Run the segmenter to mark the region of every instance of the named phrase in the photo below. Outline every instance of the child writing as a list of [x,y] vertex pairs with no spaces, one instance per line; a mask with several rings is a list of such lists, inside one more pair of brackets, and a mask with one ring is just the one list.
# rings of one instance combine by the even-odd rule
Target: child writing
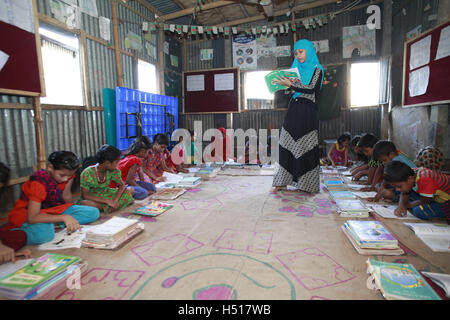
[[450,184],[449,177],[439,171],[431,170],[427,168],[419,168],[413,169],[408,165],[400,161],[392,161],[388,163],[384,169],[384,179],[396,188],[401,193],[400,198],[399,205],[395,212],[396,216],[405,216],[408,209],[412,210],[413,215],[421,219],[427,220],[433,218],[446,217],[449,224],[450,222],[449,218],[450,206]]
[[57,151],[49,154],[47,168],[39,170],[31,175],[28,181],[23,184],[21,195],[10,212],[6,230],[21,230],[25,232],[27,236],[27,244],[41,244],[50,241],[54,238],[54,223],[66,228],[69,233],[80,229],[80,224],[87,224],[96,221],[99,217],[100,213],[98,209],[93,207],[80,205],[74,205],[72,199],[71,188],[75,174],[80,165],[80,161],[76,155],[69,151]]
[[[26,234],[24,231],[20,230],[9,231],[5,230],[6,231],[0,231],[0,264],[11,261],[15,262],[17,256],[23,256],[26,258],[31,258],[31,251],[27,249],[19,250],[26,245]],[[0,162],[0,195],[7,184],[9,180],[10,173],[10,169],[4,164]]]
[[[133,203],[133,195],[134,191],[131,187],[127,188],[121,177],[121,172],[117,167],[121,157],[121,151],[115,147],[105,144],[98,149],[96,156],[97,164],[87,167],[81,174],[80,184],[81,192],[79,203],[83,205],[93,206],[106,213],[110,213],[123,208]],[[112,181],[116,183],[119,188],[109,188]]]
[[[140,138],[136,138],[130,146],[128,154],[121,160],[119,162],[117,167],[121,172],[121,177],[125,184],[131,187],[134,191],[133,199],[141,200],[145,198],[150,194],[156,192],[156,187],[151,183],[144,181],[144,177],[141,166],[143,161],[147,154],[149,148],[145,142]],[[115,187],[118,185],[114,182],[112,182],[111,187]],[[140,180],[135,179],[136,174],[138,175]]]
[[[390,141],[384,140],[380,140],[374,145],[373,152],[373,157],[383,163],[383,166],[392,161],[400,161],[406,164],[412,169],[416,168],[416,166],[405,154],[401,152],[396,148],[395,144]],[[377,195],[373,198],[368,199],[368,201],[378,202],[382,197],[387,201],[399,202],[400,192],[396,191],[390,184],[385,181],[381,183],[376,185],[375,190],[377,191]]]
[[350,171],[355,181],[357,181],[363,176],[367,175],[368,173],[368,158],[362,153],[360,149],[357,145],[361,137],[362,136],[358,135],[353,137],[350,143],[350,150],[353,155],[352,159],[353,158],[356,159],[358,162],[355,167],[351,168]]
[[365,188],[361,189],[361,191],[371,191],[375,190],[375,185],[382,180],[383,170],[383,165],[381,161],[376,160],[373,156],[373,149],[374,145],[378,142],[378,138],[371,134],[366,134],[362,136],[357,145],[361,152],[369,158],[368,165],[369,168],[368,173],[368,180],[365,184],[370,186]]
[[149,178],[152,183],[156,183],[161,182],[166,180],[166,177],[163,176],[164,171],[175,173],[176,172],[167,167],[165,159],[165,151],[169,143],[169,138],[164,134],[155,134],[152,145],[147,137],[142,138],[147,138],[146,141],[147,147],[149,148],[147,156],[144,161],[143,171]]
[[336,143],[332,145],[328,153],[328,158],[330,159],[332,167],[336,167],[336,165],[339,165],[348,166],[349,160],[349,144],[351,139],[351,135],[348,133],[344,133],[338,138]]

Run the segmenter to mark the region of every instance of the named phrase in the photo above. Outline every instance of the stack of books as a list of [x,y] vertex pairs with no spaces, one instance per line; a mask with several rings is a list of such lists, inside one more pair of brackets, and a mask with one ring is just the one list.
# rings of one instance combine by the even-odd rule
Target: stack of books
[[359,254],[366,255],[401,255],[405,253],[398,245],[397,239],[378,221],[364,221],[348,220],[342,227],[344,233],[348,238]]
[[223,168],[244,168],[244,164],[243,163],[235,162],[225,162]]
[[367,271],[371,274],[368,282],[373,286],[371,289],[380,290],[384,298],[390,300],[442,300],[439,296],[412,265],[408,264],[392,263],[380,261],[369,258],[366,263],[368,267]]
[[220,169],[212,167],[204,167],[206,168],[201,168],[201,169],[194,173],[195,177],[200,177],[202,181],[203,180],[206,181],[211,179],[215,177],[218,173]]
[[67,289],[66,282],[69,277],[78,271],[80,275],[87,269],[87,263],[83,262],[79,257],[52,253],[48,253],[36,259],[20,260],[14,263],[8,263],[0,266],[0,295],[6,298],[19,300],[23,299],[28,300],[34,300],[42,298],[49,299],[58,295]]
[[359,199],[335,199],[336,204],[338,208],[338,214],[342,217],[360,217],[364,218],[369,216],[370,209],[365,206]]
[[85,247],[101,249],[116,249],[120,246],[133,238],[138,234],[144,230],[144,224],[139,222],[137,219],[130,219],[118,217],[114,217],[109,220],[88,230],[84,240],[82,240],[82,246]]
[[133,212],[134,213],[141,215],[154,217],[159,215],[165,212],[174,206],[171,204],[164,203],[154,200],[153,199],[150,203],[140,208],[135,209]]
[[186,189],[182,188],[175,187],[173,188],[168,188],[159,190],[155,193],[150,196],[150,199],[167,200],[173,200],[177,198],[186,192]]
[[330,190],[329,193],[332,199],[335,201],[339,199],[357,199],[356,195],[354,195],[351,191],[345,190]]
[[176,184],[177,188],[183,188],[188,189],[196,187],[200,185],[201,183],[201,178],[199,177],[195,177],[185,176]]
[[325,179],[324,184],[329,191],[334,190],[347,190],[347,188],[345,184],[344,184],[342,180],[326,180]]

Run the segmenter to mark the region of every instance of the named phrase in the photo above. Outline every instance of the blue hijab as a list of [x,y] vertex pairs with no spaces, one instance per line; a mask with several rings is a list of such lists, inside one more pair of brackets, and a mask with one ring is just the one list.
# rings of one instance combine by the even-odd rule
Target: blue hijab
[[[301,64],[295,57],[291,68],[297,68],[299,72],[301,78],[301,82],[304,86],[310,84],[313,75],[316,68],[320,68],[322,71],[321,88],[322,84],[324,72],[323,66],[320,63],[317,56],[313,43],[305,39],[303,39],[296,42],[294,48],[294,58],[295,56],[295,51],[299,49],[306,50],[306,60]],[[296,92],[293,96],[293,98],[297,98],[302,93]]]

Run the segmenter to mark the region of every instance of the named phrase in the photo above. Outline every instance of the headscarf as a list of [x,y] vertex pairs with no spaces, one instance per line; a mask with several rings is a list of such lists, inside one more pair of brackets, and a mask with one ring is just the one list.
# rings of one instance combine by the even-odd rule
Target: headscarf
[[[301,79],[301,83],[304,85],[309,85],[314,74],[316,68],[320,68],[322,71],[321,87],[322,85],[324,70],[318,59],[313,43],[305,39],[303,39],[296,42],[294,48],[294,58],[295,56],[295,51],[299,49],[306,50],[306,60],[301,64],[295,57],[291,68],[297,68],[299,72]],[[293,96],[293,98],[297,98],[302,93],[296,92]]]

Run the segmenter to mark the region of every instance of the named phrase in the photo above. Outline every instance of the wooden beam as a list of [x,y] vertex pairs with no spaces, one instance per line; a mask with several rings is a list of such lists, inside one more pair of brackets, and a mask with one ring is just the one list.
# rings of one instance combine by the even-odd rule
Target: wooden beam
[[19,109],[24,110],[22,109],[28,110],[33,109],[33,105],[31,104],[12,103],[0,103],[0,109]]
[[[159,16],[157,20],[158,22],[165,21],[177,18],[194,13],[197,7],[192,7],[194,8],[189,8],[172,13],[167,15]],[[209,3],[201,6],[201,11],[206,11],[212,9],[235,4],[237,3],[233,1],[214,1],[216,2]]]
[[163,29],[164,28],[159,28],[159,64],[158,62],[159,70],[159,94],[164,95],[165,93],[164,82],[164,78],[165,58],[165,54],[163,49],[164,47],[165,37],[165,33]]
[[122,67],[120,52],[120,43],[118,27],[117,3],[117,0],[112,0],[111,3],[112,8],[113,32],[114,40],[115,58],[116,64],[117,82],[117,86],[123,86],[124,77]]
[[40,101],[40,97],[33,98],[34,112],[34,121],[35,125],[36,143],[37,154],[38,166],[38,170],[46,168],[46,160],[45,143],[43,127],[42,112]]
[[80,56],[81,71],[82,77],[82,82],[84,93],[84,98],[86,99],[85,104],[87,106],[87,110],[90,110],[91,106],[91,98],[90,85],[89,76],[87,52],[87,40],[86,33],[85,31],[81,31],[80,36],[80,48],[79,52]]
[[[298,5],[294,7],[293,6],[292,12],[305,10],[317,7],[326,5],[337,2],[336,0],[320,0],[311,3],[307,3]],[[244,24],[261,20],[265,20],[266,18],[263,14],[255,16],[242,19],[240,19],[217,25],[219,27],[233,26],[235,25]],[[279,10],[274,12],[274,17],[284,15],[291,10],[288,7],[287,9]]]

